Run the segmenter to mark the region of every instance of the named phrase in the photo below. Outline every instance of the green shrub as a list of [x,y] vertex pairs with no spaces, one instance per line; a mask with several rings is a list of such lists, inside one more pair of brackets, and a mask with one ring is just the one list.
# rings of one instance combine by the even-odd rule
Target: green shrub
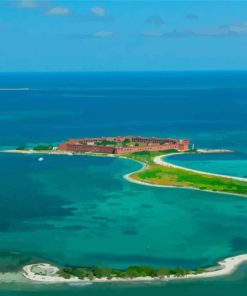
[[52,150],[53,148],[53,146],[51,145],[40,145],[33,147],[33,150],[37,151]]
[[17,147],[16,150],[24,150],[28,149],[24,146],[19,146],[21,147]]

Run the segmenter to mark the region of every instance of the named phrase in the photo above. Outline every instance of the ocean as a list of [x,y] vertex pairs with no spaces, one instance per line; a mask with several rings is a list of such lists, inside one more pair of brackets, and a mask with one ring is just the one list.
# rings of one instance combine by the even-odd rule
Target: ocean
[[[182,189],[156,188],[130,183],[123,179],[122,175],[140,168],[139,164],[128,160],[100,157],[44,155],[44,162],[38,162],[38,155],[14,155],[0,154],[0,270],[15,272],[29,262],[45,261],[61,265],[100,265],[114,267],[125,267],[131,265],[145,265],[195,268],[200,266],[204,267],[215,264],[219,259],[247,252],[247,199],[241,197]],[[18,73],[0,74],[0,143],[1,149],[34,144],[57,144],[69,138],[120,135],[132,135],[188,138],[197,148],[220,148],[235,150],[234,154],[194,155],[170,156],[169,161],[192,168],[229,175],[246,177],[247,151],[247,72],[176,72],[134,73]],[[94,284],[89,286],[39,285],[27,282],[17,277],[14,283],[5,278],[0,285],[0,295],[100,295],[130,294],[183,295],[202,295],[231,295],[238,285],[239,295],[246,289],[247,266],[243,265],[233,275],[221,278],[169,283]]]

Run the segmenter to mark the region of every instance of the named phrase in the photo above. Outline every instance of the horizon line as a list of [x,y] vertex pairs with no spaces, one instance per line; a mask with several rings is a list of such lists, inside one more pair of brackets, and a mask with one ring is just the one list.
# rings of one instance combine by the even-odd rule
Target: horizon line
[[57,74],[62,73],[60,74],[67,73],[86,73],[90,74],[103,73],[168,73],[173,72],[171,73],[178,72],[247,72],[247,69],[210,69],[206,70],[114,70],[96,71],[92,70],[86,71],[0,71],[0,75],[3,74],[29,74],[34,73],[32,74],[45,73],[55,73]]

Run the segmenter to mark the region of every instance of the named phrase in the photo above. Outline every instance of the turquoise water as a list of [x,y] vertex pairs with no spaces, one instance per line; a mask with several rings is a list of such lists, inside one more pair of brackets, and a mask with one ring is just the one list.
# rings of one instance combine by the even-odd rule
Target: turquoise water
[[167,161],[177,165],[182,166],[193,169],[208,172],[227,175],[237,177],[243,177],[247,178],[247,159],[246,154],[237,152],[227,154],[203,154],[197,155],[189,154],[175,155],[166,157]]
[[[44,155],[44,162],[38,162],[38,155],[14,155],[0,154],[0,271],[16,271],[29,262],[46,261],[58,264],[89,265],[94,264],[121,267],[136,264],[140,265],[197,267],[211,265],[221,258],[247,252],[247,199],[235,196],[181,189],[156,188],[130,183],[123,179],[123,175],[138,169],[141,165],[128,160],[100,157]],[[234,149],[239,153],[228,155],[192,156],[173,156],[171,161],[185,166],[246,177],[247,145],[247,115],[246,100],[247,90],[243,87],[247,82],[247,73],[172,73],[132,73],[117,74],[105,73],[101,74],[1,74],[0,88],[30,87],[30,91],[1,91],[0,128],[0,144],[2,148],[41,143],[57,143],[71,137],[95,136],[129,134],[189,138],[197,147]],[[224,286],[221,295],[229,295],[237,285],[240,291],[246,287],[246,268],[244,267],[228,278],[178,283],[148,284],[111,284],[80,287],[61,285],[55,286],[24,283],[0,284],[0,295],[78,295],[83,293],[91,295],[135,294],[198,295],[199,290],[208,295],[214,295],[214,287]]]
[[[0,188],[1,192],[7,192],[2,206],[5,210],[1,218],[2,222],[0,236],[2,249],[6,250],[13,246],[20,252],[43,258],[60,264],[89,265],[97,264],[122,267],[135,264],[161,265],[194,267],[212,265],[220,258],[247,251],[247,230],[245,226],[247,222],[247,199],[181,189],[169,189],[148,187],[127,182],[122,176],[139,168],[139,164],[126,160],[102,157],[72,156],[54,156],[44,155],[44,161],[40,163],[37,155],[5,155],[1,154],[1,171],[5,172]],[[15,186],[10,190],[14,178]],[[221,222],[227,220],[227,225]]]
[[235,273],[230,276],[204,280],[192,280],[175,282],[137,283],[115,283],[95,284],[86,286],[52,285],[45,285],[20,283],[16,284],[1,284],[1,295],[6,296],[31,296],[35,295],[58,296],[73,295],[71,296],[88,295],[92,296],[107,295],[112,296],[118,295],[122,296],[127,294],[131,296],[140,295],[148,296],[149,295],[164,295],[203,296],[230,296],[235,295],[242,296],[246,295],[247,283],[247,266],[245,265],[238,269]]

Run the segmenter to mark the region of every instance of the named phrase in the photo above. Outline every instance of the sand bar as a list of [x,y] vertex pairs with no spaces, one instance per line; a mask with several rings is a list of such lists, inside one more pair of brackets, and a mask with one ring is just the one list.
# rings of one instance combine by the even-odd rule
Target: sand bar
[[227,175],[212,173],[202,171],[188,168],[177,165],[171,163],[166,161],[168,158],[169,157],[173,155],[180,155],[184,153],[171,153],[173,154],[157,156],[153,159],[155,163],[161,165],[175,168],[182,169],[188,171],[202,174],[211,176],[222,177],[230,179],[232,179],[246,182],[247,180],[247,178],[231,176]]
[[233,257],[227,258],[223,260],[218,262],[218,265],[212,268],[213,270],[208,269],[204,272],[199,274],[191,273],[184,276],[177,276],[173,275],[169,276],[165,276],[160,278],[147,276],[148,277],[126,278],[119,278],[113,277],[112,279],[102,278],[97,278],[90,280],[86,278],[82,280],[76,277],[72,277],[68,279],[63,278],[57,274],[58,267],[52,265],[47,263],[42,263],[27,265],[23,267],[22,272],[24,277],[32,281],[42,282],[47,283],[61,283],[80,282],[84,283],[97,282],[118,282],[147,281],[167,281],[174,280],[197,279],[210,278],[214,277],[230,275],[236,270],[238,266],[247,261],[247,254],[244,254]]

